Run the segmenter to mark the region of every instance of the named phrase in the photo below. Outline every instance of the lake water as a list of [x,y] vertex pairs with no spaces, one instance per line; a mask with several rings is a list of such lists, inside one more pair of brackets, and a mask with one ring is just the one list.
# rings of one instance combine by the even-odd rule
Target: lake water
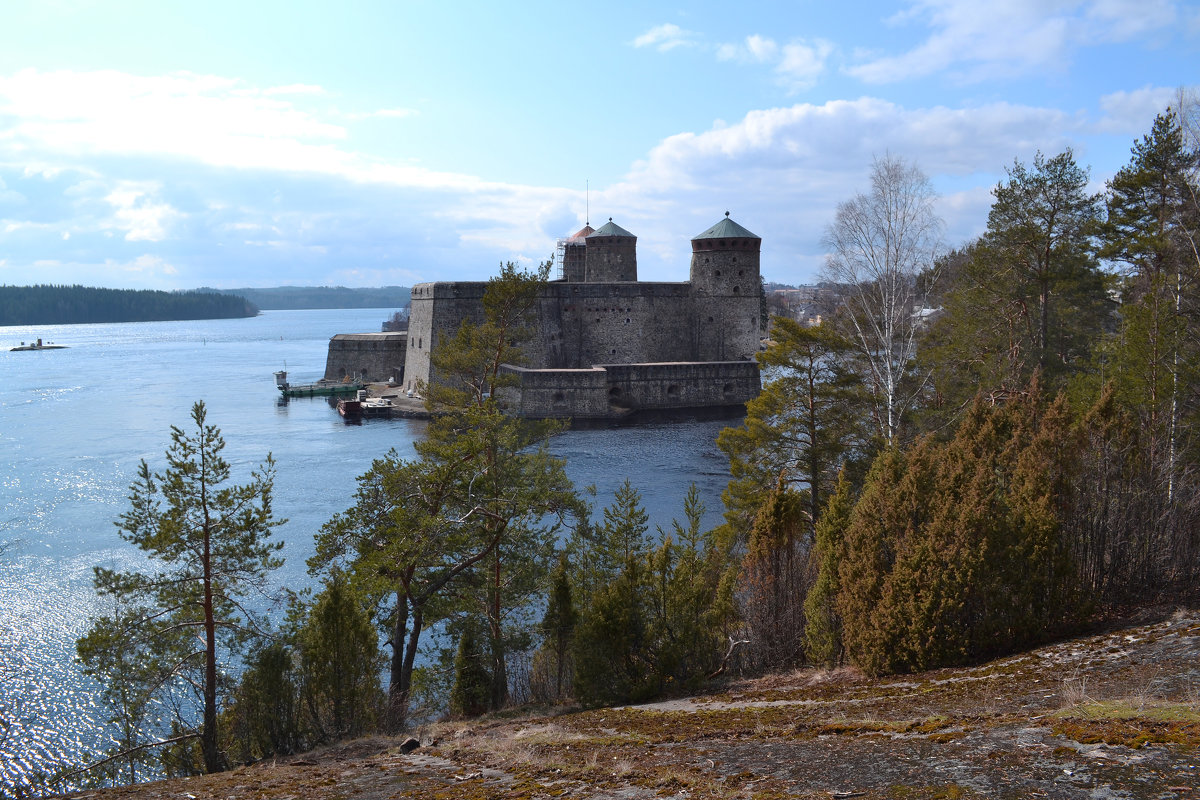
[[[293,382],[313,380],[323,375],[328,338],[337,333],[377,330],[391,309],[363,310],[271,311],[252,319],[64,326],[0,327],[0,619],[0,724],[0,789],[20,783],[27,775],[104,747],[107,740],[95,686],[80,674],[74,660],[74,642],[87,628],[89,615],[104,613],[92,590],[92,566],[133,564],[136,551],[119,539],[114,523],[126,507],[128,487],[142,459],[161,470],[171,424],[187,428],[192,403],[205,400],[209,421],[222,429],[234,482],[242,482],[269,451],[278,462],[274,511],[290,520],[275,533],[285,541],[286,565],[275,574],[278,583],[298,589],[311,583],[304,564],[321,523],[351,503],[356,477],[391,447],[408,456],[425,423],[412,420],[373,420],[349,426],[323,398],[281,401],[272,372],[286,367]],[[720,494],[728,479],[727,462],[713,444],[722,421],[686,421],[621,428],[569,431],[552,442],[577,486],[595,485],[598,510],[627,476],[641,492],[652,523],[668,528],[693,480],[707,507],[706,523],[720,522]],[[4,349],[41,338],[69,349],[12,353]]]

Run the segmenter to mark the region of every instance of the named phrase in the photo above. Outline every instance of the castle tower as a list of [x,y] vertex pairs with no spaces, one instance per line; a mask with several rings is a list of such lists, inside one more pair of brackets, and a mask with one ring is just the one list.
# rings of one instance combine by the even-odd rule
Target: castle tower
[[696,337],[699,360],[725,361],[752,358],[758,349],[760,336],[761,306],[760,254],[761,238],[730,219],[727,211],[725,218],[691,240],[692,248],[690,280],[697,325]]
[[564,242],[562,259],[563,279],[568,282],[583,282],[585,278],[586,248],[586,237],[595,232],[589,224],[582,229],[575,233]]
[[611,217],[608,222],[599,229],[586,236],[585,276],[584,281],[592,283],[604,283],[637,281],[636,248],[637,237],[612,222]]

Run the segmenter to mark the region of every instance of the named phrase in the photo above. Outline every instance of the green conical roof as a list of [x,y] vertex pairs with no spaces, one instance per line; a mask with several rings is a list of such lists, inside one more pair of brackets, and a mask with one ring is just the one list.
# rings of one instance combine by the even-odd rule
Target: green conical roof
[[693,241],[705,239],[738,238],[762,239],[729,218],[727,211],[725,218],[697,236],[693,237]]
[[603,236],[618,236],[636,238],[636,236],[628,231],[613,223],[610,217],[609,221],[599,229],[588,235],[587,238]]

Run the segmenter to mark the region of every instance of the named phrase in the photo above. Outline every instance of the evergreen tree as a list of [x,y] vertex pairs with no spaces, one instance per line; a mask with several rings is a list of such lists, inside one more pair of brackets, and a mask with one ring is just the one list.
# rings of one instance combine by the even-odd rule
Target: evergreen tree
[[1104,303],[1105,284],[1097,269],[1093,238],[1099,218],[1098,198],[1087,192],[1088,172],[1077,165],[1070,149],[1048,159],[1037,152],[1031,168],[1017,160],[1007,171],[1008,178],[994,189],[995,201],[991,207],[981,255],[983,269],[992,273],[992,295],[1005,304],[998,308],[1013,312],[1025,332],[1018,342],[1028,357],[1018,383],[1007,388],[1020,388],[1036,368],[1051,379],[1085,357],[1106,310]]
[[222,723],[232,761],[247,762],[277,755],[286,755],[298,751],[306,744],[301,728],[299,703],[291,648],[285,641],[272,641],[253,652],[233,694],[232,702],[222,713]]
[[305,615],[295,637],[299,654],[300,697],[315,741],[332,741],[359,736],[373,727],[381,710],[382,698],[378,678],[381,665],[377,635],[368,612],[342,572],[334,570],[327,578],[323,589]]
[[837,611],[843,621],[845,646],[850,659],[872,674],[926,669],[1001,653],[1046,637],[1074,619],[1073,578],[1063,528],[1078,447],[1064,397],[1047,404],[1035,381],[1024,394],[997,408],[978,398],[951,441],[942,446],[925,438],[904,453],[884,453],[876,463],[845,530],[843,555],[838,567]]
[[1197,192],[1190,180],[1200,162],[1200,154],[1186,150],[1178,118],[1171,110],[1156,117],[1151,132],[1133,146],[1131,162],[1108,183],[1107,218],[1104,225],[1102,255],[1124,264],[1128,268],[1121,312],[1121,331],[1111,350],[1109,370],[1123,404],[1136,409],[1147,436],[1149,467],[1159,474],[1169,497],[1177,480],[1179,449],[1189,386],[1195,382],[1196,343],[1188,336],[1187,292],[1195,285],[1195,270],[1191,263],[1200,218],[1190,206]]
[[754,522],[743,562],[738,594],[742,613],[750,639],[750,648],[757,666],[771,668],[794,666],[802,660],[805,624],[803,604],[809,589],[809,557],[811,545],[801,497],[786,486],[782,476],[774,490],[767,496]]
[[592,546],[588,548],[590,572],[581,576],[588,600],[576,628],[573,657],[575,666],[574,686],[577,699],[585,706],[604,705],[650,695],[654,692],[652,671],[648,658],[648,607],[650,602],[646,568],[649,551],[647,516],[641,505],[640,495],[627,480],[616,492],[613,503],[603,510],[604,521]]
[[[249,592],[264,589],[267,574],[283,562],[275,555],[283,543],[269,541],[271,529],[282,523],[271,511],[274,465],[270,455],[247,484],[226,486],[231,470],[221,454],[225,444],[217,427],[208,424],[203,401],[192,406],[193,434],[172,426],[164,473],[152,473],[144,460],[130,491],[130,506],[118,523],[123,538],[142,549],[161,568],[153,573],[95,568],[95,587],[100,594],[114,598],[119,613],[96,619],[76,646],[85,670],[106,682],[131,680],[140,696],[132,705],[144,709],[153,698],[177,710],[172,739],[199,739],[203,771],[216,772],[228,766],[218,738],[217,716],[225,661],[235,659],[260,625],[243,600]],[[135,745],[139,747],[170,743],[161,741]],[[136,663],[133,673],[124,667]],[[198,721],[189,711],[198,710]]]
[[743,538],[765,497],[778,480],[801,493],[806,516],[805,527],[811,537],[827,493],[844,461],[863,455],[869,436],[864,420],[870,407],[861,379],[852,367],[852,344],[827,324],[809,328],[791,319],[773,318],[770,341],[767,349],[757,355],[764,379],[763,391],[747,404],[747,414],[741,427],[723,429],[716,442],[730,460],[731,481],[724,494],[729,524]]
[[804,600],[805,627],[804,631],[805,653],[810,662],[831,667],[841,663],[844,653],[841,618],[836,605],[841,586],[840,567],[845,548],[843,540],[855,502],[855,493],[844,469],[839,475],[837,483],[816,529],[812,559],[817,568],[817,575]]
[[478,646],[477,633],[477,625],[473,619],[468,616],[463,627],[454,661],[454,682],[450,697],[450,712],[455,715],[466,717],[476,717],[488,710],[492,691],[492,678],[485,665],[485,657]]
[[672,533],[662,535],[662,544],[650,556],[650,576],[654,586],[649,635],[654,651],[651,658],[660,688],[675,687],[694,688],[716,668],[720,650],[721,635],[735,616],[731,593],[721,582],[729,557],[719,545],[712,531],[703,531],[701,521],[705,510],[696,487],[693,483],[685,497],[683,520],[673,520]]
[[545,442],[560,427],[515,418],[504,413],[500,398],[511,378],[500,365],[519,361],[518,343],[527,335],[527,318],[544,275],[524,275],[508,265],[485,292],[485,320],[478,325],[464,324],[450,343],[440,343],[436,365],[439,384],[426,390],[434,415],[424,440],[415,444],[418,459],[402,460],[394,452],[379,460],[360,479],[355,505],[323,527],[310,568],[317,571],[341,563],[348,565],[355,588],[388,609],[379,616],[388,622],[392,651],[389,688],[389,728],[399,731],[406,723],[414,664],[423,632],[462,612],[484,609],[492,686],[490,707],[500,708],[507,698],[506,650],[513,633],[508,626],[514,609],[521,609],[541,586],[552,557],[555,533],[564,514],[579,516],[583,511],[560,460],[549,455]]
[[570,694],[572,671],[570,653],[575,629],[579,615],[575,607],[568,570],[570,565],[566,553],[561,553],[556,566],[550,577],[550,587],[547,599],[547,608],[540,625],[540,632],[543,638],[543,644],[536,659],[548,664],[554,689],[549,694],[551,700],[558,701]]
[[1031,167],[1017,161],[993,192],[995,198],[984,237],[951,256],[953,281],[942,295],[943,312],[923,335],[920,362],[933,376],[935,414],[930,427],[955,425],[979,390],[992,402],[1001,403],[1023,391],[1036,371],[1050,391],[1065,387],[1071,378],[1091,368],[1094,348],[1112,324],[1107,278],[1097,265],[1095,234],[1099,220],[1098,197],[1087,193],[1087,171],[1076,164],[1071,150],[1048,159],[1038,152]]

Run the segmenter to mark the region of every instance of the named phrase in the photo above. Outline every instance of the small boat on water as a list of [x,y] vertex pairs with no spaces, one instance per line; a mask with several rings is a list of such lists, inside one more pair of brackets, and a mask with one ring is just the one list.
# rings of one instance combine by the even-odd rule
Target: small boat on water
[[292,384],[287,381],[287,371],[277,371],[275,375],[276,385],[285,397],[300,397],[346,395],[352,395],[363,389],[363,383],[356,381],[345,381],[341,382],[320,380],[314,383],[302,384]]
[[396,406],[390,399],[380,397],[372,398],[367,396],[367,391],[363,389],[358,391],[353,399],[349,398],[339,400],[337,406],[339,414],[348,419],[367,418],[390,418]]
[[8,348],[13,352],[20,351],[35,351],[48,350],[67,349],[66,346],[49,343],[43,343],[43,339],[39,338],[34,342],[27,344],[22,341],[20,346]]

